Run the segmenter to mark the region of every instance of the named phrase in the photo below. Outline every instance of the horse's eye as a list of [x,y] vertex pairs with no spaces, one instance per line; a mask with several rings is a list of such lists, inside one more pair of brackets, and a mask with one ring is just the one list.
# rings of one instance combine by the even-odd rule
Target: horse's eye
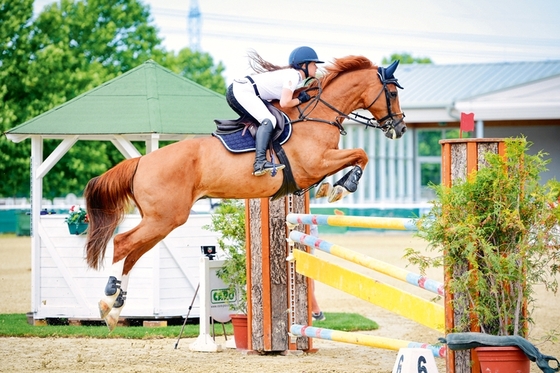
[[397,98],[398,94],[398,91],[391,91],[389,92],[389,96],[392,100],[393,99]]

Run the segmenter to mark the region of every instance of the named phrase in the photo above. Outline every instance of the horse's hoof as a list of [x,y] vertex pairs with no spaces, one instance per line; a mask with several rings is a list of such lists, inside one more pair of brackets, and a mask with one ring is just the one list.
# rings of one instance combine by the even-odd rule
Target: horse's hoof
[[102,301],[99,301],[98,305],[100,313],[100,317],[103,319],[105,319],[111,310],[112,309],[104,300],[100,300]]
[[328,202],[330,203],[338,201],[344,197],[345,195],[349,194],[347,190],[341,186],[337,185],[338,186],[333,187],[329,195]]
[[116,317],[112,316],[114,315],[109,314],[105,319],[106,324],[110,332],[112,332],[116,327],[118,323],[118,316]]
[[327,197],[332,188],[330,183],[328,182],[323,182],[317,189],[317,191],[315,195],[315,198],[320,198]]

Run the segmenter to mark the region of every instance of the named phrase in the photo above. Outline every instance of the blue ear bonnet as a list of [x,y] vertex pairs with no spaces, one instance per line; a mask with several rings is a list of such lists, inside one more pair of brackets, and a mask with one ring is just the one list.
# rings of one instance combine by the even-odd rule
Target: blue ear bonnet
[[386,68],[382,67],[378,67],[378,74],[381,80],[384,84],[395,84],[398,88],[403,89],[403,87],[398,83],[398,79],[394,77],[394,73],[399,63],[399,60],[396,60],[390,65]]

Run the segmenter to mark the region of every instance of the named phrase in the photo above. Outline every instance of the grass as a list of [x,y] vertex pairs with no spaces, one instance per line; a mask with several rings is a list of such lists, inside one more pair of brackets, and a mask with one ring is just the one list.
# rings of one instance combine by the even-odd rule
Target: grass
[[[140,326],[118,327],[110,334],[106,326],[102,325],[82,326],[56,325],[36,326],[28,325],[26,314],[0,314],[0,337],[38,337],[42,338],[49,337],[72,338],[96,338],[105,339],[110,338],[143,339],[178,338],[183,324],[164,327],[149,328]],[[344,331],[359,331],[374,330],[378,328],[377,323],[360,315],[353,313],[325,313],[326,321],[314,321],[313,326]],[[182,334],[183,338],[196,338],[199,333],[199,325],[187,324]],[[220,336],[223,332],[221,325],[215,324],[215,334]],[[226,334],[231,335],[233,331],[231,323],[225,324]]]
[[378,324],[374,321],[358,314],[354,313],[331,313],[325,312],[325,321],[313,321],[313,326],[323,328],[349,332],[362,331],[375,330],[379,328]]

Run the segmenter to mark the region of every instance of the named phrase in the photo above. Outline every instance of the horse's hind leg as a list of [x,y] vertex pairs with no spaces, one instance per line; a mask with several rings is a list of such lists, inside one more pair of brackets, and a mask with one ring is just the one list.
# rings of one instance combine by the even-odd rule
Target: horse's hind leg
[[117,326],[120,314],[125,305],[128,285],[129,275],[122,275],[122,278],[120,286],[120,290],[110,310],[103,319],[104,319],[110,331],[112,331]]
[[116,236],[114,240],[114,245],[113,264],[111,268],[111,274],[105,289],[105,297],[99,301],[99,307],[101,316],[105,321],[110,331],[116,327],[121,312],[125,304],[130,270],[143,254],[150,250],[170,232],[175,226],[170,222],[163,222],[161,219],[156,221],[144,218],[137,227]]
[[101,318],[105,319],[113,307],[116,300],[119,296],[121,292],[122,276],[124,264],[124,259],[112,264],[111,270],[111,274],[106,285],[105,290],[105,297],[100,300],[98,304]]

